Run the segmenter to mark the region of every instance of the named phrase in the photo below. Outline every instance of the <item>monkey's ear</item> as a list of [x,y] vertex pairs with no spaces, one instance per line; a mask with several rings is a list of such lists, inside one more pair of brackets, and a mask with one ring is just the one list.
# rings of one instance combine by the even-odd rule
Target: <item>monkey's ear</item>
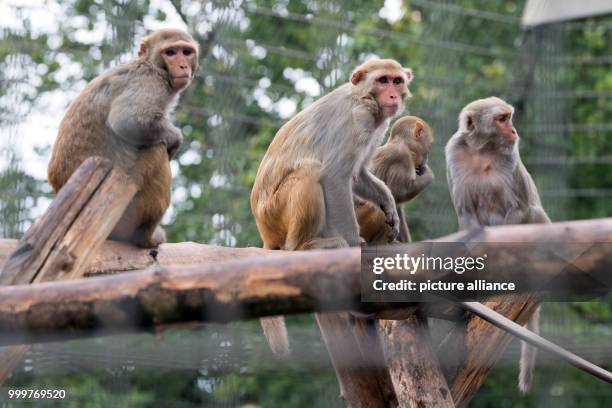
[[413,132],[412,134],[414,139],[418,140],[421,136],[422,135],[423,125],[419,122],[417,122],[414,127]]
[[147,54],[147,50],[148,51],[146,42],[142,41],[144,42],[141,42],[139,47],[138,56],[141,57]]
[[475,127],[474,120],[472,114],[466,111],[465,111],[460,114],[459,127],[460,131],[463,133],[468,133],[473,131]]
[[405,73],[407,77],[407,84],[409,84],[413,79],[413,72],[411,68],[406,68],[405,71]]
[[366,72],[365,72],[361,69],[357,68],[353,73],[351,78],[351,82],[354,86],[355,85],[360,82],[363,77],[365,76]]

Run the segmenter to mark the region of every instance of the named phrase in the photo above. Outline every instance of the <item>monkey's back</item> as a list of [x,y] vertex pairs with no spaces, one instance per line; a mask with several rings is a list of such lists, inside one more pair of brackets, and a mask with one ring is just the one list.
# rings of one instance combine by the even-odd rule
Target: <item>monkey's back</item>
[[106,157],[115,163],[120,159],[124,160],[119,156],[127,154],[134,158],[133,153],[128,152],[112,135],[112,131],[106,122],[112,101],[119,92],[121,87],[122,73],[129,71],[129,64],[124,64],[108,71],[91,81],[70,105],[60,124],[57,137],[53,147],[50,161],[48,167],[48,176],[50,184],[56,192],[62,187],[83,161],[90,157],[97,156]]
[[[335,162],[334,152],[341,151],[351,151],[349,147],[343,149],[342,144],[351,144],[353,140],[339,140],[332,136],[346,133],[346,129],[350,124],[351,114],[343,106],[351,105],[350,85],[345,84],[319,99],[293,117],[280,128],[269,146],[260,164],[256,177],[251,197],[252,207],[257,201],[267,200],[274,192],[286,177],[298,168],[306,166],[311,168],[323,166]],[[343,103],[338,103],[339,99],[343,99]]]

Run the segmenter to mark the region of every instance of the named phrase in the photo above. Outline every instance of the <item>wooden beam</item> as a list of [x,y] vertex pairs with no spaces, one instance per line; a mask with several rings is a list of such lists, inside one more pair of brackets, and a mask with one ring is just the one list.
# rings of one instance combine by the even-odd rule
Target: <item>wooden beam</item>
[[[106,241],[92,258],[86,270],[86,275],[104,274],[143,269],[152,265],[180,265],[264,256],[279,256],[287,254],[287,251],[273,251],[256,248],[231,248],[207,245],[190,242],[164,244],[154,250],[141,249],[114,241]],[[550,224],[545,226],[536,224],[526,225],[487,227],[457,233],[430,241],[432,242],[532,243],[536,242],[569,245],[580,243],[586,244],[612,242],[612,218],[563,222]],[[0,266],[6,259],[7,255],[15,249],[17,240],[0,240]],[[410,248],[414,248],[414,255],[419,255],[416,242]],[[542,270],[546,266],[540,265],[537,270]],[[528,272],[515,271],[524,274]]]
[[[189,265],[177,265],[155,266],[145,271],[93,277],[76,281],[52,282],[26,286],[0,287],[0,344],[5,344],[81,336],[98,331],[116,332],[153,329],[156,325],[195,321],[201,322],[210,321],[224,322],[241,319],[282,314],[348,309],[360,303],[360,288],[359,275],[360,261],[359,248],[315,253],[303,252],[252,259]],[[13,329],[4,332],[10,325]],[[13,330],[21,326],[23,330]]]
[[555,355],[565,360],[576,367],[594,376],[612,384],[612,373],[564,349],[532,332],[526,328],[506,318],[490,309],[478,302],[462,302],[460,306],[480,317],[514,335],[530,344]]
[[[107,240],[101,246],[92,256],[85,270],[85,276],[103,275],[131,271],[143,270],[153,265],[184,265],[242,259],[246,258],[276,256],[289,253],[288,251],[270,250],[252,247],[242,248],[234,248],[195,243],[196,242],[165,243],[154,249],[147,249],[139,248],[129,244],[117,241]],[[0,239],[0,269],[12,252],[17,248],[18,240],[12,239]]]
[[[44,215],[28,230],[17,244],[15,249],[3,264],[0,280],[0,285],[14,285],[48,281],[80,278],[84,275],[88,262],[110,233],[137,191],[137,187],[128,176],[118,169],[114,169],[110,160],[98,157],[86,159],[62,188]],[[0,383],[4,382],[6,378],[21,360],[28,348],[22,345],[0,349],[0,361],[3,367],[0,373]]]
[[415,310],[404,320],[397,321],[381,320],[378,323],[387,363],[397,398],[401,406],[414,408],[425,407],[432,407],[451,408],[455,406],[447,383],[433,348],[427,325],[427,319],[421,310]]
[[[451,391],[454,402],[459,407],[467,407],[485,380],[490,371],[500,358],[512,339],[512,336],[477,316],[469,314],[466,318],[466,322],[457,324],[438,347],[438,356],[447,379],[451,385]],[[598,220],[573,221],[549,224],[544,227],[535,223],[528,226],[518,225],[499,227],[490,227],[457,233],[447,238],[477,242],[520,243],[530,242],[556,243],[561,250],[564,245],[587,244],[607,243],[612,242],[612,217]],[[516,297],[496,296],[483,303],[492,310],[523,326],[534,312],[541,297],[534,295],[525,294]],[[509,259],[511,266],[507,266],[499,270],[524,273],[533,266],[528,259],[524,259],[523,263]],[[578,267],[586,271],[590,270],[590,259],[584,258]],[[600,255],[609,250],[609,246],[603,246]],[[526,273],[545,274],[544,270],[534,271]],[[610,260],[608,259],[597,268],[604,267]],[[601,274],[601,282],[610,281]],[[602,286],[603,291],[610,289]]]
[[[7,344],[20,340],[39,341],[53,332],[56,340],[59,334],[80,336],[100,330],[112,332],[153,328],[156,324],[192,321],[224,321],[296,313],[345,310],[359,310],[366,313],[407,307],[401,303],[361,303],[360,248],[322,251],[311,251],[220,262],[186,265],[155,265],[149,271],[89,278],[75,282],[57,282],[0,289],[0,330],[4,331],[0,342]],[[510,256],[497,260],[492,256],[487,266],[491,268],[502,267],[513,271],[517,279],[535,274],[557,276],[559,270],[551,270],[548,264]],[[612,253],[602,246],[597,248],[568,274],[579,280],[584,275],[606,274],[612,264]],[[539,226],[542,232],[529,227],[524,238],[576,232],[572,223]],[[592,234],[600,235],[599,225],[605,221],[594,221],[590,223],[580,222],[582,237]],[[404,246],[407,253],[419,256],[421,252],[418,244]],[[563,249],[564,242],[557,245]],[[389,271],[391,277],[397,272]],[[495,227],[502,230],[508,227]]]
[[319,313],[315,316],[338,379],[340,390],[340,396],[346,403],[348,407],[355,408],[363,407],[374,408],[389,408],[398,406],[389,374],[385,366],[385,362],[373,322],[365,319],[357,319],[346,312],[337,313]]
[[[458,323],[440,344],[438,350],[438,359],[443,363],[443,367],[446,377],[451,385],[451,393],[457,407],[467,407],[485,380],[490,371],[497,363],[512,340],[512,336],[476,315],[468,315],[466,323]],[[483,304],[494,311],[519,324],[524,325],[537,308],[540,298],[534,295],[524,294],[526,295],[496,296]]]
[[68,232],[70,227],[77,219],[84,207],[90,200],[112,169],[110,161],[99,158],[90,158],[81,165],[58,194],[42,217],[26,232],[16,248],[6,261],[0,274],[0,285],[7,285],[24,284],[42,280],[42,271],[51,265],[54,270],[55,275],[60,276],[74,264],[70,254],[65,247],[59,245]]

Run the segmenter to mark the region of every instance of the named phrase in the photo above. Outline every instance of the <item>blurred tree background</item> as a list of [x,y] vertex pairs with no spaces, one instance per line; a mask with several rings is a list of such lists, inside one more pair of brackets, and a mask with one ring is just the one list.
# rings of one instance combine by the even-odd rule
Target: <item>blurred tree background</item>
[[[456,231],[456,222],[446,187],[443,146],[455,129],[460,108],[473,99],[497,94],[517,106],[516,125],[522,138],[521,153],[539,188],[547,210],[554,221],[611,216],[612,202],[612,17],[601,17],[522,30],[520,23],[524,0],[395,1],[327,0],[230,0],[208,1],[172,0],[105,1],[101,0],[31,1],[9,0],[0,5],[0,235],[7,238],[18,238],[44,210],[52,197],[45,179],[45,165],[62,112],[85,83],[109,67],[133,58],[138,39],[151,29],[172,25],[189,29],[201,44],[201,67],[194,84],[185,92],[174,116],[186,139],[173,163],[173,204],[164,220],[170,241],[194,241],[229,246],[260,246],[248,199],[260,158],[280,124],[324,93],[347,80],[353,67],[370,56],[393,58],[414,69],[415,78],[407,111],[430,122],[436,133],[436,144],[429,160],[437,176],[436,182],[406,208],[413,239],[428,239]],[[160,339],[139,335],[36,346],[5,386],[68,388],[70,406],[238,406],[249,403],[264,406],[339,406],[337,384],[315,326],[309,315],[290,318],[290,330],[296,356],[286,362],[271,360],[255,322],[168,332]],[[515,390],[518,350],[514,343],[474,401],[473,406],[609,406],[612,402],[610,387],[547,356],[541,356],[534,393],[523,399]],[[603,366],[612,368],[612,306],[602,302],[545,305],[543,334]]]

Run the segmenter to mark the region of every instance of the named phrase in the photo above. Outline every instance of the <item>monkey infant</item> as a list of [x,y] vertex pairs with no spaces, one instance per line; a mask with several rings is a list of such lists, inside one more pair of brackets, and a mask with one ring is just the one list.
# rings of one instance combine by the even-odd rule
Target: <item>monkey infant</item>
[[138,58],[109,70],[90,82],[68,109],[61,123],[48,168],[48,179],[56,193],[85,159],[94,156],[106,157],[132,177],[139,189],[112,233],[111,238],[129,241],[143,247],[153,247],[165,241],[165,233],[158,224],[170,203],[171,185],[171,174],[169,161],[180,145],[182,137],[180,130],[171,124],[168,117],[177,102],[179,95],[192,81],[198,65],[198,45],[188,33],[174,29],[162,29],[147,36],[141,41]]
[[[458,219],[460,229],[482,226],[540,223],[551,223],[542,206],[536,186],[521,160],[518,148],[519,137],[512,123],[514,108],[498,97],[490,97],[472,102],[463,108],[459,116],[459,128],[446,145],[447,178],[452,200]],[[523,342],[520,366],[519,387],[522,392],[527,392],[531,385],[536,353],[535,348]],[[529,320],[527,327],[537,333],[539,329],[539,307]]]
[[[406,116],[397,120],[392,128],[387,143],[376,150],[369,169],[388,186],[394,197],[400,221],[400,227],[399,242],[410,242],[411,238],[406,222],[402,204],[412,199],[434,180],[434,175],[427,165],[428,153],[434,140],[432,128],[422,119],[414,116]],[[389,243],[389,228],[381,210],[372,204],[354,196],[356,213],[360,229],[360,236],[369,244],[384,244]]]

